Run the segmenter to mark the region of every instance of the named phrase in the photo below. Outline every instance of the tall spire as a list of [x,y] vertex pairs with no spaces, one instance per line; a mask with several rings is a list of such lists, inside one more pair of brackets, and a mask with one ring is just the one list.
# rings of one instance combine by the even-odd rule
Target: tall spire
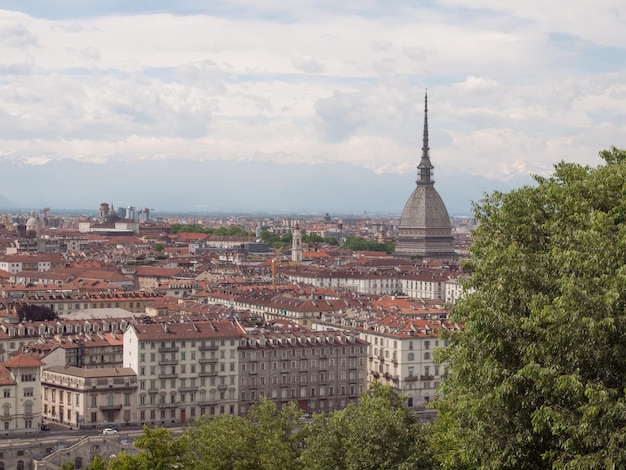
[[429,152],[428,122],[427,95],[427,89],[425,95],[424,122],[423,136],[422,155],[420,163],[417,167],[418,171],[418,177],[417,184],[431,184],[435,182],[431,179],[433,166],[430,161]]

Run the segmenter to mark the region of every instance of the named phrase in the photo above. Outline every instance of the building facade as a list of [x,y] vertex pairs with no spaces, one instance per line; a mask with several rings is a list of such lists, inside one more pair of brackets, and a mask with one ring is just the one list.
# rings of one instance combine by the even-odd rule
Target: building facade
[[0,368],[0,421],[2,422],[0,430],[5,435],[10,435],[16,433],[28,433],[37,432],[41,423],[41,398],[40,373],[43,363],[34,357],[22,354],[5,361]]
[[281,405],[292,401],[297,402],[300,409],[308,413],[321,412],[325,413],[344,408],[347,404],[355,402],[367,386],[367,344],[356,335],[339,332],[315,332],[295,330],[281,331],[264,331],[258,330],[247,334],[240,339],[239,356],[239,372],[240,414],[245,415],[253,403],[265,396]]
[[137,374],[138,384],[138,422],[144,424],[184,423],[203,414],[214,416],[225,414],[238,415],[237,389],[238,353],[239,340],[244,331],[235,321],[226,320],[214,321],[131,325],[124,335],[124,366],[132,368]]
[[111,424],[133,424],[137,422],[136,407],[137,376],[131,368],[100,368],[96,369],[60,366],[54,366],[46,369],[42,372],[41,385],[43,392],[42,402],[43,406],[43,417],[46,421],[69,425],[76,428],[105,427]]

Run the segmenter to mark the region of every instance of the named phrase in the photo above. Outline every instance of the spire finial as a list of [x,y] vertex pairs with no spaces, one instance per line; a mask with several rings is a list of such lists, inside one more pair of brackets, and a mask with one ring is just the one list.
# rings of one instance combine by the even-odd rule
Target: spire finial
[[433,166],[430,161],[429,152],[428,119],[428,109],[427,105],[428,101],[427,96],[427,88],[425,94],[424,121],[423,136],[422,155],[420,163],[418,166],[418,177],[417,184],[431,184],[435,182],[431,179]]

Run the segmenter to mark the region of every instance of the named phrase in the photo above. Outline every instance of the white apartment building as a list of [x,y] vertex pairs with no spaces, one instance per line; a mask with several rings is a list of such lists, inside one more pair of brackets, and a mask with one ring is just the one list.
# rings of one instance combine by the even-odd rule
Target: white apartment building
[[360,338],[369,343],[368,352],[368,382],[378,381],[389,385],[407,396],[407,406],[423,409],[434,396],[441,380],[447,373],[446,367],[435,362],[434,353],[435,349],[446,346],[440,337],[441,329],[458,328],[457,325],[448,324],[446,320],[404,318],[390,315],[364,321],[353,321],[348,322],[341,318],[328,316],[314,325],[314,329],[325,331],[337,329],[348,332],[358,332]]
[[239,362],[237,350],[240,338],[244,332],[238,323],[228,320],[212,320],[204,322],[183,322],[136,324],[128,328],[124,336],[124,367],[132,368],[137,373],[138,387],[138,422],[148,424],[184,423],[204,414],[214,416],[223,414],[238,415],[238,387],[237,382]]
[[43,393],[43,417],[46,421],[58,423],[78,428],[103,427],[112,424],[137,424],[137,409],[136,405],[137,379],[135,372],[129,368],[100,368],[94,369],[60,366],[53,366],[44,370],[41,377]]
[[44,364],[34,357],[22,354],[9,359],[0,365],[0,423],[0,432],[6,436],[16,433],[28,433],[37,432],[41,423],[41,398],[40,375],[41,368]]

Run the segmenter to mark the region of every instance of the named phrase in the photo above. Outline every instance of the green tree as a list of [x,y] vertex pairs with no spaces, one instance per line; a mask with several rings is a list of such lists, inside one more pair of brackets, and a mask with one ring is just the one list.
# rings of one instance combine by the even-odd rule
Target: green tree
[[389,387],[374,383],[369,391],[361,395],[359,401],[341,410],[333,412],[329,418],[319,414],[312,424],[308,427],[304,441],[304,450],[300,458],[301,467],[310,470],[391,470],[428,469],[435,468],[429,441],[429,426],[420,424],[414,416],[410,414],[404,406],[404,398]]
[[443,395],[435,404],[439,414],[435,441],[444,468],[527,469],[558,468],[584,469],[607,468],[626,468],[626,367],[626,151],[613,148],[600,154],[606,163],[595,168],[560,162],[550,178],[535,177],[536,185],[523,187],[508,193],[494,192],[474,207],[479,226],[473,234],[472,259],[468,266],[474,271],[466,285],[466,294],[452,311],[453,320],[466,325],[463,331],[450,335],[449,346],[441,351],[440,359],[448,363],[452,372],[441,388]]
[[92,459],[90,463],[86,468],[86,470],[105,470],[107,469],[107,465],[105,461],[97,455],[95,455]]
[[263,399],[251,407],[247,418],[224,415],[211,420],[203,419],[198,420],[187,430],[187,438],[189,442],[189,461],[193,462],[189,468],[200,470],[221,469],[231,469],[242,470],[246,469],[271,470],[279,468],[287,470],[296,469],[297,445],[298,434],[296,431],[301,413],[293,403],[285,405],[280,411],[271,400]]
[[367,239],[359,237],[352,236],[347,238],[344,243],[343,246],[350,249],[354,251],[382,251],[386,252],[390,254],[394,252],[395,248],[395,244],[392,242],[387,242],[381,243],[375,240]]
[[207,233],[207,228],[197,224],[185,224],[175,223],[170,226],[170,233],[174,234],[181,233]]
[[154,244],[153,249],[156,252],[161,252],[164,250],[165,246],[163,243],[158,242]]
[[174,437],[170,430],[159,427],[150,428],[144,425],[142,435],[134,441],[134,445],[139,451],[137,455],[133,455],[123,452],[109,460],[107,470],[164,470],[178,468],[187,468],[188,463],[185,459],[187,454],[187,440],[185,436],[178,437]]
[[53,309],[47,306],[40,305],[36,305],[21,303],[16,306],[16,311],[19,317],[19,321],[43,321],[56,320],[58,316]]

